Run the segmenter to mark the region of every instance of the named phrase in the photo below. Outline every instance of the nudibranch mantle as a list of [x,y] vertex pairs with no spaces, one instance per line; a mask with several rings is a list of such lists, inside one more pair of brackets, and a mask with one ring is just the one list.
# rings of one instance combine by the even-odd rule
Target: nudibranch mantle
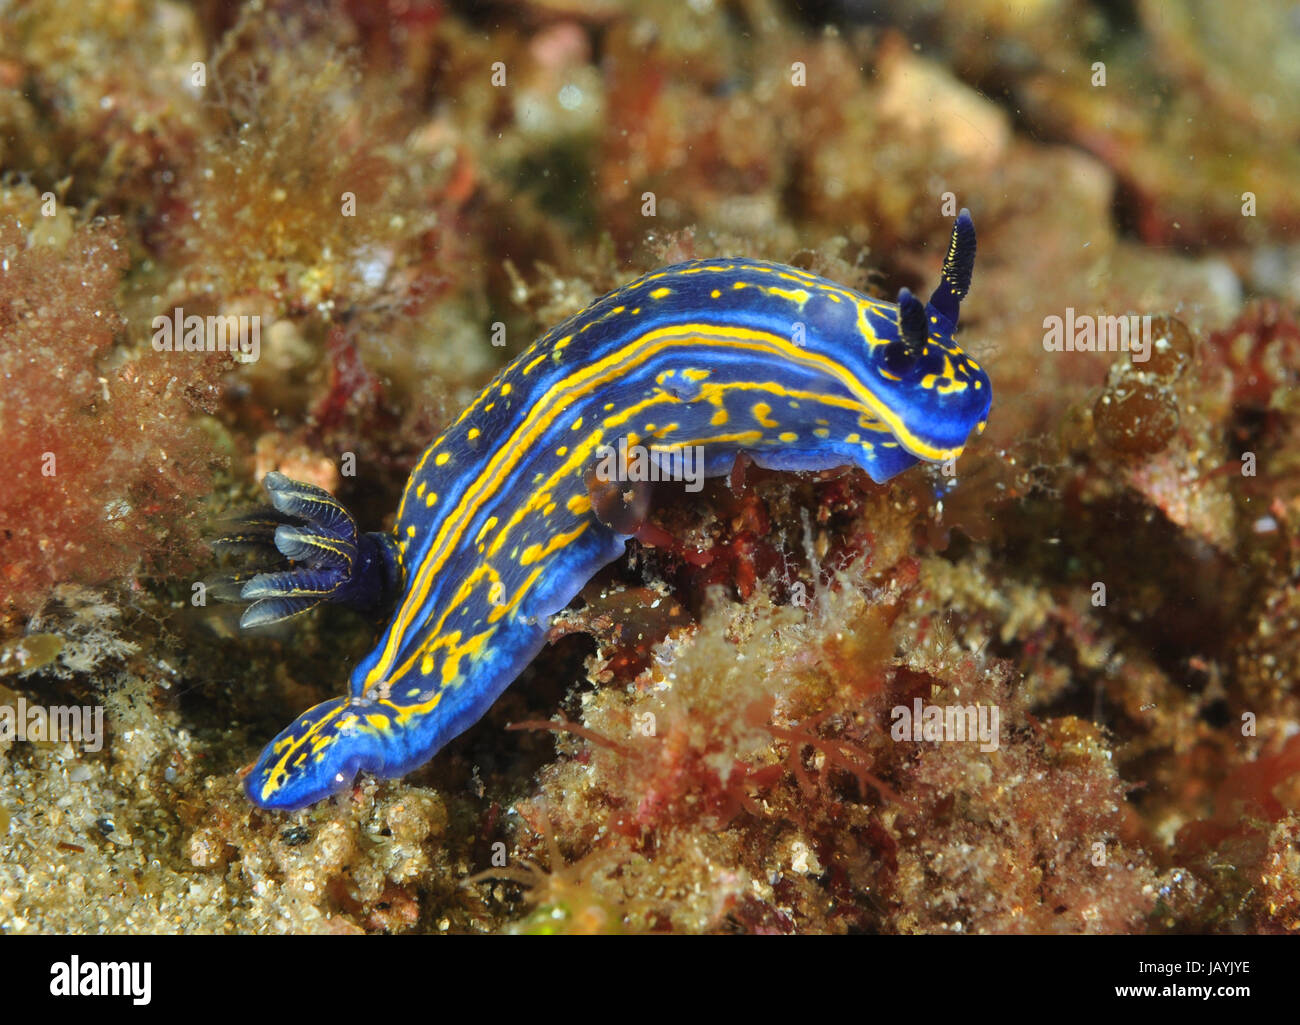
[[359,770],[390,778],[416,768],[479,718],[544,645],[551,615],[564,608],[598,569],[623,554],[628,537],[594,511],[589,473],[605,446],[642,445],[653,458],[698,445],[705,475],[725,474],[740,451],[773,470],[812,470],[854,464],[880,483],[921,460],[944,461],[960,454],[972,430],[983,430],[992,399],[989,377],[952,339],[974,260],[974,229],[965,210],[955,226],[940,285],[926,305],[902,289],[898,304],[876,300],[794,267],[745,259],[702,259],[653,271],[605,296],[547,333],[505,367],[423,455],[407,482],[393,533],[358,535],[351,517],[327,492],[272,473],[265,484],[283,520],[274,530],[275,547],[296,564],[289,572],[258,575],[244,589],[246,626],[279,620],[328,600],[364,605],[394,600],[394,612],[376,647],[354,667],[348,694],[312,707],[270,742],[245,780],[247,794],[260,807],[297,810],[351,784]]

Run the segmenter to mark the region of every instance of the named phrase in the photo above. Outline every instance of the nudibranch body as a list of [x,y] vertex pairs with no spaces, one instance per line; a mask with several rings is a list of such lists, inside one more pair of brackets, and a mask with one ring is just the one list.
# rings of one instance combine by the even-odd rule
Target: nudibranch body
[[246,779],[247,793],[261,807],[299,809],[349,785],[360,770],[391,778],[411,771],[477,720],[544,645],[551,615],[564,608],[596,571],[623,553],[629,534],[593,506],[592,467],[621,442],[660,460],[689,449],[698,454],[705,475],[725,474],[742,451],[763,467],[790,471],[857,465],[880,483],[921,460],[942,461],[959,455],[973,429],[983,430],[992,399],[989,377],[953,340],[961,300],[969,287],[975,244],[973,225],[964,210],[955,226],[940,285],[926,305],[902,289],[898,304],[876,300],[794,267],[745,259],[698,260],[653,271],[605,296],[546,334],[502,370],[449,428],[430,445],[409,477],[392,534],[359,534],[349,514],[327,492],[272,473],[265,482],[280,519],[272,528],[275,547],[296,565],[286,572],[256,576],[244,589],[246,626],[276,621],[325,601],[394,606],[378,644],[352,671],[349,693],[309,709],[270,743]]

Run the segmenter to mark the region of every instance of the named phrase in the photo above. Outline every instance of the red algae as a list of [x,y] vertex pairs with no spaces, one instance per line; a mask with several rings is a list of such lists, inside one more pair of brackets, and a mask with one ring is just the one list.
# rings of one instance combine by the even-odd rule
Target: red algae
[[6,336],[0,366],[6,385],[0,400],[11,478],[0,500],[0,516],[6,527],[0,544],[3,584],[0,601],[6,609],[34,610],[55,583],[74,580],[98,585],[163,559],[188,557],[198,534],[191,518],[209,480],[210,457],[203,435],[190,420],[194,412],[213,408],[213,376],[191,363],[187,380],[153,361],[127,360],[110,367],[107,360],[125,327],[115,295],[128,260],[120,226],[102,221],[85,222],[64,211],[46,219],[40,209],[55,199],[42,200],[30,189],[10,188],[0,198],[0,319]]

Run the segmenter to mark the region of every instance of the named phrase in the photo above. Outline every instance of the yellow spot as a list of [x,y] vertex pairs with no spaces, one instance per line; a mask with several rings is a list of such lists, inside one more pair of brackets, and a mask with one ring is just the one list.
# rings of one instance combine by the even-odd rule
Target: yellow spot
[[486,534],[497,525],[499,519],[495,516],[490,516],[480,531],[476,539],[476,543],[483,541]]
[[861,436],[857,433],[851,433],[845,438],[846,442],[853,444],[859,443],[861,440]]
[[694,368],[689,368],[683,371],[683,376],[692,381],[701,381],[707,379],[710,375],[710,371]]
[[760,402],[755,404],[752,408],[752,413],[756,420],[762,427],[769,428],[773,428],[780,425],[777,421],[770,419],[771,408],[768,404]]
[[426,506],[431,508],[436,502],[439,496],[434,492],[429,492],[425,498]]
[[589,523],[584,521],[573,530],[553,535],[545,547],[535,543],[524,550],[520,560],[520,564],[526,566],[534,563],[567,546],[587,529]]
[[571,427],[571,430],[579,430],[583,423],[583,419],[580,415],[574,422]]
[[424,675],[431,675],[435,666],[435,661],[432,654],[425,653],[421,661],[420,671]]
[[794,432],[782,432],[779,436],[779,440],[784,443],[791,443],[798,440],[798,434]]
[[467,437],[470,440],[476,440],[481,434],[480,428],[474,427],[469,430]]
[[438,454],[435,460],[435,465],[442,466],[449,462],[451,457],[449,453],[443,452]]
[[[424,716],[433,711],[441,700],[444,691],[438,690],[428,701],[421,704],[401,706],[389,701],[382,701],[381,704],[395,712],[397,725],[404,728],[411,720]],[[411,697],[421,693],[417,690],[407,692]]]
[[414,525],[408,525],[407,530],[407,536],[410,538],[414,538],[416,535],[416,529]]
[[717,299],[721,297],[721,293],[720,290],[715,289],[710,292],[711,298]]
[[424,498],[425,486],[426,486],[424,481],[421,481],[417,484],[416,493],[417,498]]
[[830,433],[827,428],[816,428],[813,432],[814,436],[820,439],[824,439],[828,438]]
[[568,499],[566,505],[570,512],[576,515],[584,515],[591,510],[591,501],[588,495],[582,494],[575,494]]
[[657,300],[665,297],[671,294],[671,289],[667,287],[661,287],[651,292],[650,297]]
[[797,305],[801,307],[808,301],[810,295],[806,290],[802,289],[788,290],[772,286],[765,289],[769,294],[775,296],[789,300]]
[[506,396],[510,394],[512,390],[512,385],[508,381],[502,385],[500,390],[502,396]]
[[728,411],[724,408],[718,408],[712,416],[710,422],[711,426],[718,426],[726,424],[729,419]]
[[565,456],[568,452],[568,446],[561,446],[556,449],[556,456],[561,457]]

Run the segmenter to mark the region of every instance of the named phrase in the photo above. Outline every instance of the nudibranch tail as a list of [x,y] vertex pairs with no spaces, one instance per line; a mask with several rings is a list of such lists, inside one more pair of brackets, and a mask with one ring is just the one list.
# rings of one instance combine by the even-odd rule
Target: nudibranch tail
[[266,748],[243,782],[250,800],[261,806],[286,811],[297,810],[349,785],[359,771],[365,770],[383,776],[391,763],[400,763],[400,754],[393,752],[392,716],[372,702],[357,702],[343,696],[315,705],[282,731]]
[[407,482],[391,538],[364,534],[330,495],[272,474],[266,484],[283,522],[258,529],[294,567],[247,583],[253,621],[276,619],[325,600],[360,604],[399,591],[392,616],[375,646],[353,669],[349,695],[312,708],[271,743],[246,781],[250,799],[266,808],[298,808],[349,785],[359,770],[394,777],[422,763],[478,719],[544,646],[551,615],[565,606],[600,568],[618,557],[645,518],[649,479],[676,478],[695,491],[702,478],[726,473],[741,452],[767,468],[797,471],[856,465],[880,483],[918,462],[952,460],[987,419],[992,395],[988,375],[954,340],[960,306],[970,287],[976,242],[970,215],[963,210],[954,227],[939,286],[925,305],[904,288],[897,304],[867,296],[798,268],[736,257],[699,260],[654,270],[603,297],[546,334],[504,368],[421,458]]

